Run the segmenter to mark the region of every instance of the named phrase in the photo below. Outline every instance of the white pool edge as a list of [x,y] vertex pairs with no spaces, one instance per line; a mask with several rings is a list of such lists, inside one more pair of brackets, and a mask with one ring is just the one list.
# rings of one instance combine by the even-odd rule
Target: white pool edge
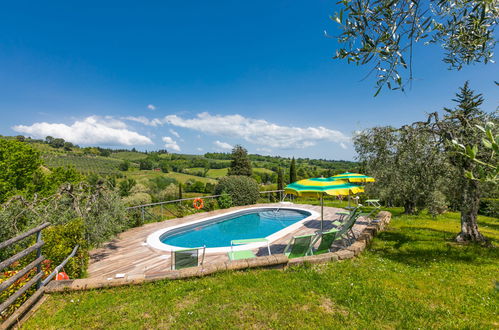
[[[308,221],[313,220],[319,217],[319,213],[309,209],[287,206],[282,207],[252,207],[233,211],[208,217],[193,221],[158,230],[149,235],[146,241],[148,246],[161,251],[171,252],[176,250],[185,249],[185,247],[172,246],[161,242],[160,237],[168,232],[179,228],[214,219],[227,216],[233,214],[250,210],[259,210],[273,208],[285,209],[303,211],[311,214],[309,216],[266,237],[270,245],[277,240],[296,230]],[[232,249],[233,251],[250,250],[267,246],[267,243],[263,242],[264,243],[257,243],[235,246]],[[207,247],[205,253],[225,253],[231,251],[231,246],[226,247],[208,248]]]

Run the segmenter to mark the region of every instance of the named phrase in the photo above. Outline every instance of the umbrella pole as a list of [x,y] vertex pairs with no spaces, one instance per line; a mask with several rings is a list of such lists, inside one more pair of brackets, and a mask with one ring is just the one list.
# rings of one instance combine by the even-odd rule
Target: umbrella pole
[[323,232],[323,193],[321,193],[321,200],[320,198],[321,204],[321,226],[320,231]]

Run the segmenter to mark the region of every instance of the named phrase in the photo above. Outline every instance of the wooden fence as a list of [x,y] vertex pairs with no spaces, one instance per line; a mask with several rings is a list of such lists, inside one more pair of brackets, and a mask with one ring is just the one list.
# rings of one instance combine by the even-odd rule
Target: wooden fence
[[36,268],[36,274],[25,284],[0,304],[0,314],[4,312],[11,305],[31,288],[36,285],[36,291],[0,325],[0,329],[6,329],[11,327],[19,321],[41,297],[45,290],[45,286],[75,254],[78,248],[78,245],[74,247],[72,253],[48,276],[43,280],[44,273],[42,270],[42,262],[46,259],[42,255],[42,247],[45,243],[42,239],[42,230],[50,226],[50,223],[47,222],[22,234],[1,243],[0,244],[0,249],[4,249],[29,237],[36,234],[36,243],[18,253],[0,262],[0,271],[2,271],[16,262],[28,256],[36,251],[36,258],[30,263],[4,282],[0,283],[0,293],[8,289],[24,276],[29,273],[32,269]]

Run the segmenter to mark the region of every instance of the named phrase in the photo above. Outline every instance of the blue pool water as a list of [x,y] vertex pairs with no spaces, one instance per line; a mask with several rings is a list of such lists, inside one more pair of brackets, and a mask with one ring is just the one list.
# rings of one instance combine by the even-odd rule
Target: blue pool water
[[286,209],[281,209],[277,211],[273,210],[255,210],[250,213],[246,210],[244,214],[235,214],[228,218],[212,219],[209,223],[199,224],[195,227],[191,226],[187,226],[174,233],[166,233],[160,237],[161,242],[173,246],[190,248],[191,247],[199,247],[204,245],[209,248],[230,246],[231,240],[242,239],[263,238],[276,232],[311,215],[306,211]]

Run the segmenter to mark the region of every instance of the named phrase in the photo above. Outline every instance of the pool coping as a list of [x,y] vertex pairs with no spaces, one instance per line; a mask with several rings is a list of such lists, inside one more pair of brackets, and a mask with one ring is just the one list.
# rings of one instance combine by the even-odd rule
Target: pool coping
[[[234,246],[233,247],[229,246],[212,248],[206,248],[205,252],[206,254],[221,253],[226,253],[232,251],[250,250],[265,247],[269,244],[270,245],[275,241],[298,229],[306,222],[317,219],[320,215],[319,213],[308,209],[297,207],[293,207],[286,205],[277,208],[283,210],[295,210],[311,214],[305,218],[286,227],[266,237],[265,237],[269,242],[256,243]],[[149,235],[146,240],[148,246],[157,250],[169,252],[185,249],[187,248],[169,245],[161,242],[160,237],[167,233],[183,227],[190,226],[200,223],[208,222],[214,219],[227,217],[239,213],[244,214],[254,210],[270,210],[278,207],[260,206],[262,207],[254,207],[236,210],[216,215],[169,227],[158,230]]]

